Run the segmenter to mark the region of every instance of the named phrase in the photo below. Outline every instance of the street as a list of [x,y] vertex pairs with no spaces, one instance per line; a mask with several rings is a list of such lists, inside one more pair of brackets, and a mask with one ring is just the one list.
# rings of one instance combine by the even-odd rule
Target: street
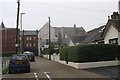
[[106,79],[109,77],[107,76],[100,75],[86,70],[79,70],[65,65],[52,61],[39,57],[36,57],[36,61],[35,62],[31,62],[31,73],[25,73],[9,74],[3,75],[3,80],[7,80],[6,79],[10,80],[17,79],[17,80],[22,78],[22,80],[24,79],[27,80],[25,79],[39,80],[43,79],[48,80],[55,80],[58,79],[56,80],[60,79],[58,80],[62,79],[61,80],[64,78],[64,79],[68,79],[69,78],[70,80],[73,79],[73,80],[77,79],[84,80],[88,79],[93,80],[99,80],[101,78],[103,80],[103,79],[108,80],[113,80],[111,79]]

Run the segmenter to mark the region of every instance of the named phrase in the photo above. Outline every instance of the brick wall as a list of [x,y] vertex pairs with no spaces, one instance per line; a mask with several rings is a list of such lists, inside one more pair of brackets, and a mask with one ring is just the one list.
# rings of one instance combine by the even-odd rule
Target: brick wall
[[[1,52],[15,52],[16,47],[15,49],[15,43],[16,33],[16,29],[14,28],[12,29],[7,29],[2,31],[2,49],[3,51]],[[19,36],[17,37],[19,38]],[[18,34],[19,34],[19,33],[18,32]],[[20,39],[18,39],[18,40],[19,40]],[[19,41],[18,42],[19,44]]]

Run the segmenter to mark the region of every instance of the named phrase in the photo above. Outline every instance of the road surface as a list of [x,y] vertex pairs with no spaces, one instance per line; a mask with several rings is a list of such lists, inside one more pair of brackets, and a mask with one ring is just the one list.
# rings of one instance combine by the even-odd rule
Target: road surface
[[64,65],[57,62],[45,59],[40,57],[36,57],[36,61],[35,62],[31,62],[31,72],[29,73],[25,73],[9,74],[3,75],[3,80],[18,80],[22,78],[22,80],[27,80],[25,79],[32,80],[42,80],[40,79],[45,80],[62,80],[67,79],[74,80],[78,79],[79,80],[116,80],[114,79],[109,79],[109,76],[105,76],[100,74],[98,74],[89,70],[80,70]]

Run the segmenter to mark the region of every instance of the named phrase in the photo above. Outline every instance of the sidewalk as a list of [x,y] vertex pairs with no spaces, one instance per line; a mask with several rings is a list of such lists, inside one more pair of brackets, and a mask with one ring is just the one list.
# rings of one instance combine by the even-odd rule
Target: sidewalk
[[91,72],[105,76],[107,76],[111,78],[119,78],[120,80],[119,76],[120,78],[120,66],[113,66],[109,67],[103,67],[97,68],[87,69],[83,69],[89,72]]

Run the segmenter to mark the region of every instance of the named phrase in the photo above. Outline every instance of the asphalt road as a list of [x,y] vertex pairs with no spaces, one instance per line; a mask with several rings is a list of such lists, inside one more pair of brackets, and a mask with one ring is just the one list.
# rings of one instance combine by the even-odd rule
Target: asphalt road
[[49,60],[39,57],[36,57],[36,61],[35,62],[31,62],[31,73],[23,73],[13,74],[9,74],[3,75],[3,80],[8,80],[6,79],[11,80],[18,80],[22,78],[22,80],[27,80],[25,79],[31,80],[29,79],[34,80],[42,80],[40,79],[45,80],[65,80],[63,79],[69,80],[67,79],[73,80],[77,80],[75,79],[81,80],[116,80],[114,79],[108,79],[111,77],[109,76],[108,76],[96,73],[96,72],[88,70],[79,70],[65,65]]

